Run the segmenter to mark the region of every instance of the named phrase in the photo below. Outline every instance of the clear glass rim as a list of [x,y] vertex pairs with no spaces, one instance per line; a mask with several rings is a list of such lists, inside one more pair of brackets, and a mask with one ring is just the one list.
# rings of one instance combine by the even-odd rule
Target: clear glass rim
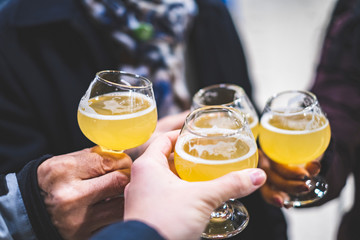
[[[205,106],[197,109],[193,111],[186,117],[185,122],[184,124],[189,132],[194,135],[200,137],[212,138],[214,139],[218,138],[222,138],[236,135],[243,131],[247,128],[250,129],[245,119],[246,119],[244,114],[238,110],[234,108],[220,105],[214,105],[210,106]],[[188,123],[193,120],[193,116],[205,110],[212,112],[218,112],[218,110],[221,110],[221,112],[231,112],[237,115],[239,120],[241,121],[242,127],[238,129],[234,129],[234,131],[230,133],[224,133],[223,135],[219,136],[211,136],[204,134],[199,133],[199,131],[192,126],[192,125]]]
[[[122,88],[133,89],[141,89],[152,88],[152,82],[148,79],[140,75],[123,71],[115,70],[103,70],[96,73],[96,79],[101,81],[107,84]],[[121,75],[123,75],[135,78],[142,80],[142,81],[146,83],[142,86],[135,86],[124,84],[114,82],[106,79],[101,76],[101,75],[105,73],[115,73]]]
[[[277,115],[284,116],[292,116],[308,112],[315,108],[315,107],[319,107],[318,105],[318,101],[316,95],[309,91],[303,90],[286,90],[277,93],[271,96],[267,101],[265,106],[264,113],[267,112],[271,112]],[[285,113],[274,110],[270,107],[272,101],[276,98],[282,95],[288,94],[291,93],[300,93],[308,96],[312,98],[313,100],[314,101],[310,104],[312,105],[307,106],[300,111],[295,112],[291,113]]]
[[[204,104],[199,101],[202,95],[206,92],[212,89],[218,88],[229,89],[234,90],[234,91],[243,93],[246,97],[246,94],[243,88],[235,84],[225,83],[219,83],[221,84],[216,84],[208,86],[204,88],[202,88],[194,95],[193,100],[193,101],[201,107],[209,106]],[[221,105],[223,106],[230,106],[236,102],[232,101],[230,102],[228,102]],[[213,105],[211,106],[215,106],[217,105]]]

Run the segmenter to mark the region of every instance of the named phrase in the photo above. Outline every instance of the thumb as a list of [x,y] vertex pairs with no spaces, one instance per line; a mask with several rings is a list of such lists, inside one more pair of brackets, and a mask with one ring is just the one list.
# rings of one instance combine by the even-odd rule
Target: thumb
[[[173,130],[175,131],[168,132],[161,135],[154,140],[144,153],[144,154],[137,159],[136,160],[137,162],[144,161],[148,161],[148,158],[152,158],[152,162],[158,162],[163,164],[166,162],[167,165],[167,158],[171,153],[175,145],[177,138],[179,134],[179,130]],[[161,156],[165,156],[166,158],[161,157]]]
[[219,204],[231,198],[240,198],[246,196],[250,194],[256,190],[265,183],[266,179],[266,174],[262,169],[256,168],[250,168],[252,169],[247,169],[239,171],[235,171],[225,175],[221,177],[204,183],[205,184],[204,188],[204,192],[212,192],[212,194],[215,192],[214,196],[219,196]]

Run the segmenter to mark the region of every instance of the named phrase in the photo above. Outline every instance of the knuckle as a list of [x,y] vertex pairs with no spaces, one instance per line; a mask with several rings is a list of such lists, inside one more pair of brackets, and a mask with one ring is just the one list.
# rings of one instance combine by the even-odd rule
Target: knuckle
[[116,160],[109,158],[105,157],[101,159],[100,162],[101,169],[102,169],[104,173],[107,172],[108,172],[114,169],[115,161]]
[[71,208],[71,206],[76,204],[81,198],[79,195],[78,191],[69,186],[65,187],[63,187],[59,188],[52,192],[52,197],[55,204],[64,209]]
[[128,168],[131,166],[132,162],[132,160],[127,154],[123,153],[121,155],[113,156],[102,156],[101,159],[99,159],[100,166],[102,170],[104,173],[107,172],[124,168]]
[[123,164],[125,168],[128,168],[132,165],[133,161],[131,157],[127,155],[120,161],[123,161]]
[[48,176],[50,172],[51,168],[51,162],[52,161],[48,160],[42,163],[41,164],[38,168],[37,171],[39,184],[41,184],[46,181],[43,181],[44,178],[45,180]]
[[83,222],[80,216],[69,213],[70,214],[64,215],[63,214],[61,218],[53,218],[52,221],[53,225],[57,228],[59,232],[64,238],[65,239],[77,239],[75,238],[74,238],[81,227]]
[[123,191],[127,184],[129,183],[130,179],[129,177],[119,171],[117,171],[113,174],[111,183],[114,184],[114,188]]

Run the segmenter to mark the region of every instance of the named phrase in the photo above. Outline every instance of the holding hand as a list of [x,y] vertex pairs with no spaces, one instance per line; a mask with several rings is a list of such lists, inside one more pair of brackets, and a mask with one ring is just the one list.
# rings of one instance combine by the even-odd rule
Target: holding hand
[[309,191],[309,187],[306,183],[306,180],[312,177],[317,175],[320,171],[321,166],[320,161],[322,156],[308,163],[303,167],[297,166],[293,166],[281,164],[275,162],[270,159],[259,149],[259,167],[265,171],[267,175],[267,180],[265,184],[259,189],[261,193],[266,202],[275,206],[280,207],[285,207],[289,208],[290,206],[284,205],[284,200],[288,199],[288,193],[295,194]]
[[123,216],[123,197],[119,197],[119,194],[123,193],[124,188],[129,181],[129,168],[131,167],[132,161],[128,155],[121,153],[115,155],[105,154],[100,151],[99,146],[94,148],[63,155],[53,157],[42,163],[38,169],[38,182],[40,188],[43,192],[44,201],[48,212],[51,216],[52,222],[64,239],[77,239],[75,240],[87,239],[96,231],[105,226],[116,221],[122,220]]
[[131,174],[131,181],[126,188],[125,193],[125,211],[124,220],[137,220],[145,223],[154,228],[167,239],[198,239],[208,223],[211,212],[223,202],[231,198],[239,198],[247,195],[259,188],[264,182],[266,177],[263,171],[259,169],[249,169],[241,171],[233,172],[217,179],[211,181],[197,182],[189,182],[179,179],[169,168],[168,159],[173,150],[178,135],[178,131],[173,131],[158,138],[152,143],[143,155],[134,162]]

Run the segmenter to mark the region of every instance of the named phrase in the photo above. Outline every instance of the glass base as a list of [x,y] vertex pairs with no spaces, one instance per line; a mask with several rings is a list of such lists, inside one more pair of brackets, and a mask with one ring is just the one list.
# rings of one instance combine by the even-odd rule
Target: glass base
[[205,230],[200,237],[207,239],[222,239],[226,238],[231,237],[239,233],[248,225],[249,219],[249,215],[247,210],[241,202],[237,200],[229,200],[223,205],[217,209],[212,213],[210,221]]
[[307,180],[306,183],[310,188],[308,192],[300,194],[287,194],[289,195],[289,199],[284,201],[284,205],[290,207],[300,207],[305,205],[310,204],[321,199],[327,193],[328,185],[324,179],[320,176],[316,176],[311,179]]

